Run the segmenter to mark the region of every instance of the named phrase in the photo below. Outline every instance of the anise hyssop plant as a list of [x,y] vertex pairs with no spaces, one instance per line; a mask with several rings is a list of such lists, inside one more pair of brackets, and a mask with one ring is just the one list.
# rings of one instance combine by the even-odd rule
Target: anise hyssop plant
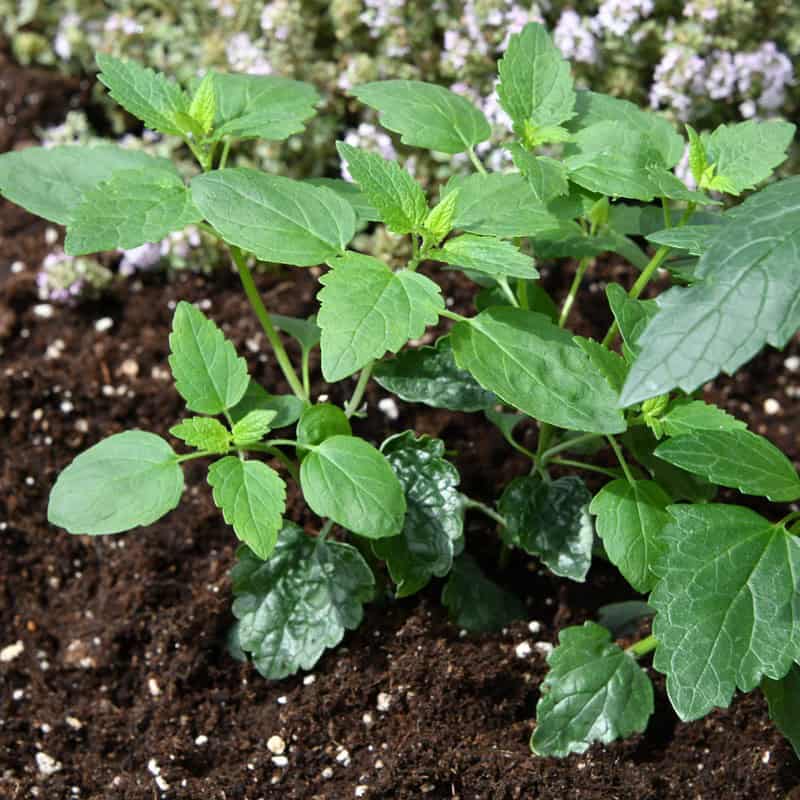
[[[499,67],[498,97],[513,126],[512,171],[487,174],[474,149],[492,133],[485,116],[465,99],[437,85],[393,79],[359,86],[352,93],[409,147],[467,156],[475,171],[450,179],[434,202],[399,164],[341,142],[337,147],[355,183],[326,179],[299,181],[226,165],[231,147],[246,139],[281,140],[302,130],[318,99],[313,87],[281,78],[210,73],[188,90],[134,63],[99,55],[100,79],[122,106],[154,130],[183,137],[200,165],[188,183],[169,162],[115,146],[32,148],[0,157],[0,190],[7,198],[67,228],[65,249],[75,255],[139,246],[195,224],[223,241],[292,394],[276,395],[256,383],[222,331],[191,304],[179,303],[173,319],[169,363],[188,415],[169,431],[185,452],[152,433],[134,430],[109,437],[76,458],[60,476],[50,495],[49,520],[75,534],[110,534],[153,523],[180,503],[185,460],[204,458],[215,502],[241,541],[233,574],[234,651],[251,659],[263,676],[280,678],[310,666],[362,620],[362,605],[375,594],[375,565],[384,561],[398,597],[414,594],[436,577],[447,577],[442,599],[459,626],[482,631],[524,614],[519,601],[486,579],[464,548],[464,513],[471,508],[497,523],[503,561],[518,547],[567,580],[585,581],[594,554],[613,563],[632,587],[632,601],[561,633],[539,701],[532,747],[538,754],[563,755],[644,730],[653,708],[653,685],[638,660],[654,651],[653,667],[666,675],[669,698],[681,719],[693,720],[730,703],[735,691],[763,690],[777,726],[800,748],[800,513],[785,505],[800,499],[800,476],[777,447],[699,396],[704,382],[739,368],[767,344],[782,348],[800,327],[800,176],[773,182],[734,206],[732,200],[763,183],[784,159],[795,127],[782,121],[749,121],[683,137],[667,120],[610,96],[575,89],[569,67],[542,27],[533,23],[512,38]],[[371,378],[404,401],[484,415],[531,464],[531,472],[506,486],[494,509],[464,496],[442,441],[402,430],[376,448],[350,430]],[[601,342],[572,334],[567,327],[581,282],[598,255],[615,252],[640,271],[630,291],[612,282],[605,291],[615,322]],[[325,263],[317,317],[296,320],[268,312],[252,279],[254,260],[303,267]],[[410,240],[411,260],[399,270],[348,247],[358,228],[375,222]],[[422,262],[463,270],[477,284],[474,316],[449,311],[436,282],[416,271]],[[579,259],[572,287],[559,308],[539,283],[534,257]],[[342,408],[311,398],[310,353],[318,346],[327,383],[357,378],[351,398]],[[319,535],[310,535],[284,518],[287,475],[321,521]],[[744,506],[712,502],[720,485],[779,504],[769,519]],[[615,642],[621,617],[654,616],[651,634],[624,649]],[[515,439],[515,426],[528,416],[539,423],[535,453]],[[444,319],[453,327],[432,346],[403,349]],[[638,299],[655,274],[670,275],[672,285],[655,300]],[[693,181],[691,189],[673,171],[687,148]],[[594,497],[578,473],[584,470],[609,479]],[[281,332],[300,343],[300,365],[288,358]],[[334,524],[345,530],[348,543],[328,538]]]

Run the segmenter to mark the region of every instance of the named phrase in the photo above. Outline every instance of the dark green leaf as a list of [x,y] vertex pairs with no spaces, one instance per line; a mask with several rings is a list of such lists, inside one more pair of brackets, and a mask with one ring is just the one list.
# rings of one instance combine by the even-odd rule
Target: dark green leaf
[[795,663],[788,674],[778,681],[767,678],[763,680],[761,688],[768,701],[770,717],[784,736],[788,739],[798,757],[800,757],[800,667]]
[[615,637],[629,636],[635,634],[641,621],[653,616],[655,612],[647,603],[640,601],[622,601],[624,602],[612,603],[598,608],[598,624],[610,630]]
[[275,327],[291,336],[298,341],[302,348],[307,351],[310,351],[320,343],[321,331],[316,322],[316,316],[313,315],[307,319],[295,318],[277,314],[271,314],[270,317]]
[[624,359],[616,353],[592,339],[576,336],[572,339],[588,357],[595,369],[603,375],[612,389],[616,394],[620,392],[627,376],[628,366]]
[[272,419],[271,429],[279,429],[293,424],[299,419],[304,407],[303,401],[293,395],[271,395],[255,381],[251,379],[241,400],[229,410],[232,419],[237,422],[254,410],[274,411],[277,415]]
[[348,436],[353,435],[349,420],[342,409],[331,404],[321,403],[307,408],[303,413],[298,423],[297,430],[297,440],[301,443],[311,445],[317,445],[334,435]]

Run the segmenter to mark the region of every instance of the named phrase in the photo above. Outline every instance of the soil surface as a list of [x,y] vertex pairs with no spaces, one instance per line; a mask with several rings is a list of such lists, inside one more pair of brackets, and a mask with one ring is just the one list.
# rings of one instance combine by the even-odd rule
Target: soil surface
[[[493,635],[465,635],[449,622],[439,601],[440,581],[409,600],[372,604],[361,627],[306,674],[271,683],[225,654],[224,637],[231,623],[229,573],[236,542],[211,500],[202,463],[187,463],[187,489],[181,507],[155,525],[119,537],[73,537],[46,524],[47,495],[57,474],[77,453],[109,434],[134,426],[164,434],[184,410],[169,375],[167,333],[174,305],[180,298],[202,303],[247,358],[254,376],[275,391],[286,390],[233,275],[181,276],[169,283],[162,275],[120,284],[105,301],[41,316],[34,274],[47,250],[44,224],[0,201],[0,627],[0,649],[20,641],[13,658],[0,663],[0,797],[226,800],[341,800],[358,797],[392,800],[633,799],[800,798],[800,767],[790,748],[772,727],[761,695],[753,693],[695,723],[680,723],[667,703],[662,676],[650,670],[656,689],[656,710],[646,734],[562,760],[535,758],[527,748],[548,648],[562,627],[593,618],[600,605],[634,597],[613,569],[598,562],[584,585],[554,578],[523,554],[499,571],[496,534],[482,517],[468,517],[467,544],[493,578],[525,598],[529,618]],[[375,442],[406,427],[444,438],[462,475],[462,490],[486,502],[527,466],[480,417],[400,404],[400,419],[392,422],[377,409],[378,388],[368,390],[370,420],[358,423],[356,432]],[[783,353],[766,351],[735,378],[719,380],[708,394],[797,458],[799,372],[797,340]],[[315,310],[316,269],[258,277],[268,308],[303,316]],[[603,333],[609,321],[602,281],[633,277],[622,267],[604,266],[581,295],[575,320],[581,333]],[[460,275],[440,272],[436,276],[455,309],[467,312],[472,288]],[[75,94],[75,84],[50,82],[51,102],[63,109]],[[317,524],[293,491],[288,515],[311,531]],[[563,296],[572,275],[562,267],[545,275],[548,288]],[[285,762],[275,762],[265,743],[275,734],[286,741]],[[535,446],[535,428],[524,428],[524,443]],[[336,401],[353,388],[348,385],[332,390]],[[519,658],[516,647],[525,641],[532,652]],[[7,102],[26,96],[17,86]]]

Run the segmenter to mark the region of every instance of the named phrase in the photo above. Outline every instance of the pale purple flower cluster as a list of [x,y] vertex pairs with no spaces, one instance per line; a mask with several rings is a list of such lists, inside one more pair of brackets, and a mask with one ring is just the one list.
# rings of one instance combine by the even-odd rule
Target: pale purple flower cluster
[[280,42],[284,42],[288,40],[291,32],[290,27],[285,22],[286,16],[286,9],[282,4],[276,3],[269,3],[264,6],[260,20],[260,25],[263,32]]
[[363,0],[365,9],[360,15],[359,19],[369,30],[372,38],[378,38],[389,29],[402,26],[404,19],[405,0]]
[[[349,130],[344,137],[344,142],[352,146],[377,153],[387,160],[396,161],[398,157],[391,136],[371,123],[361,123],[358,128]],[[343,160],[341,166],[341,173],[343,178],[348,181],[353,181],[346,164]]]
[[240,32],[231,37],[226,47],[226,57],[232,71],[258,75],[264,75],[271,74],[273,70],[266,58],[264,52],[246,32]]
[[592,20],[592,25],[598,34],[607,33],[619,37],[625,36],[628,32],[637,22],[650,16],[654,9],[653,0],[605,0],[599,6],[597,15]]
[[686,18],[698,20],[704,22],[715,22],[719,16],[719,10],[714,3],[718,0],[698,0],[695,2],[690,2],[685,5],[683,9],[683,14]]
[[562,12],[553,33],[554,42],[567,60],[595,65],[599,60],[599,52],[596,39],[591,29],[591,21],[583,18],[572,9],[567,9]]
[[217,12],[222,17],[231,19],[236,16],[237,10],[236,3],[231,0],[208,0],[208,5],[210,9]]
[[[469,85],[463,82],[459,82],[450,87],[452,91],[469,99],[474,105],[480,109],[495,129],[502,132],[502,135],[509,135],[513,122],[501,106],[496,89],[497,81],[492,92],[488,96],[483,97]],[[491,171],[502,171],[511,165],[511,157],[509,151],[492,138],[478,144],[475,148],[476,153],[480,156]],[[470,161],[466,153],[454,157],[454,163],[465,165]]]
[[72,257],[65,254],[61,249],[47,255],[43,261],[36,278],[40,300],[63,304],[76,304],[81,298],[97,296],[112,280],[111,272],[94,260],[86,257]]
[[153,270],[166,264],[174,268],[179,268],[189,265],[193,256],[203,244],[200,230],[195,226],[189,226],[183,230],[170,233],[166,238],[156,243],[147,243],[135,248],[119,251],[123,254],[119,266],[120,274],[127,277],[137,272]]

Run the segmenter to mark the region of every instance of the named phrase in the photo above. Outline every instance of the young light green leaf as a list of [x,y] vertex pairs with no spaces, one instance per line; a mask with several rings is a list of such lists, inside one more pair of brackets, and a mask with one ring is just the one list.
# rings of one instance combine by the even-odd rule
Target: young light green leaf
[[213,77],[216,99],[216,112],[213,135],[215,141],[225,137],[237,139],[260,139],[279,141],[303,131],[305,122],[316,114],[315,107],[320,98],[316,90],[306,83],[277,76],[214,73]]
[[429,253],[429,259],[442,261],[453,266],[479,271],[494,277],[508,277],[534,279],[540,277],[532,258],[521,252],[513,243],[491,236],[483,236],[472,234],[464,234],[448,240],[445,244]]
[[194,92],[188,112],[200,127],[204,135],[209,134],[213,127],[216,114],[216,107],[217,103],[215,81],[213,72],[208,72],[204,77]]
[[444,302],[438,286],[423,275],[407,270],[394,272],[379,259],[349,251],[345,256],[329,262],[332,270],[319,279],[324,288],[317,294],[321,305],[318,321],[321,330],[322,370],[326,381],[335,382],[353,374],[374,359],[382,357],[387,351],[396,352],[410,339],[421,337],[427,326],[436,323]]
[[543,315],[508,307],[498,307],[489,309],[466,321],[456,323],[450,335],[457,364],[470,372],[484,388],[495,393],[505,402],[544,422],[569,429],[601,433],[618,433],[625,429],[625,420],[616,406],[616,395],[603,376],[591,368],[588,358],[573,342],[571,334],[559,328]]
[[426,436],[417,439],[411,431],[396,435],[383,443],[382,450],[399,480],[405,493],[407,509],[403,530],[401,535],[375,541],[372,546],[375,554],[386,563],[392,579],[397,585],[396,597],[410,596],[425,587],[433,576],[442,577],[452,568],[456,542],[463,534],[463,503],[458,488],[460,477],[455,467],[444,458],[444,442]]
[[133,61],[121,60],[108,54],[98,53],[96,57],[97,63],[101,70],[97,77],[109,90],[110,96],[129,112],[144,122],[147,127],[169,135],[183,136],[183,130],[176,120],[176,114],[189,112],[190,102],[183,90],[175,83],[169,80],[162,74]]
[[696,185],[701,185],[702,181],[708,167],[708,163],[704,145],[701,137],[693,127],[687,124],[686,129],[689,141],[689,165],[691,173]]
[[626,291],[618,284],[611,283],[606,287],[606,294],[612,311],[630,355],[637,356],[639,352],[638,340],[649,323],[658,312],[658,304],[653,300],[640,300],[629,297]]
[[423,190],[410,174],[395,161],[387,161],[379,155],[354,147],[343,142],[337,142],[337,150],[346,163],[351,176],[359,184],[367,199],[378,210],[381,220],[395,233],[406,234],[423,230],[428,211],[427,202]]
[[261,461],[243,460],[235,456],[228,456],[213,463],[208,472],[208,481],[213,489],[214,502],[222,510],[225,521],[233,527],[238,538],[247,544],[259,558],[265,560],[269,558],[274,548],[283,522],[282,518],[285,508],[285,483],[275,471]]
[[660,580],[650,598],[650,603],[657,611],[652,632],[659,643],[653,666],[667,675],[667,692],[678,715],[686,721],[701,718],[716,706],[728,707],[736,687],[745,693],[758,686],[763,677],[781,680],[800,656],[800,599],[797,594],[796,577],[800,572],[800,542],[782,526],[774,525],[750,509],[728,504],[675,505],[667,509],[674,520],[661,531],[668,552],[657,568]]
[[402,531],[406,509],[406,502],[402,486],[385,457],[364,440],[356,437],[336,435],[327,439],[306,456],[302,463],[300,477],[304,497],[310,508],[321,517],[328,517],[354,533],[372,539],[394,536]]
[[768,702],[770,717],[780,731],[792,745],[796,755],[800,758],[800,667],[794,663],[788,673],[781,680],[773,680],[769,678],[764,678],[761,687]]
[[453,176],[442,190],[445,196],[454,191],[459,190],[453,222],[454,228],[474,233],[504,238],[523,236],[533,236],[560,229],[561,222],[548,208],[545,204],[537,199],[528,181],[522,175],[494,173],[486,175]]
[[721,485],[737,489],[744,494],[765,496],[776,502],[789,502],[800,498],[800,478],[791,462],[781,451],[765,438],[746,430],[699,430],[692,433],[678,436],[662,443],[655,451],[656,456],[674,465]]
[[253,409],[235,423],[232,430],[233,439],[235,446],[244,446],[259,442],[271,429],[277,414],[276,410]]
[[352,206],[338,194],[328,189],[244,168],[230,168],[206,173],[193,179],[191,186],[193,202],[226,242],[242,248],[265,261],[302,266],[316,265],[342,252],[355,233],[356,221]]
[[352,436],[352,431],[349,419],[341,408],[327,403],[322,403],[306,408],[298,423],[296,435],[299,442],[303,444],[316,445],[335,435],[346,436]]
[[628,366],[625,360],[615,352],[592,339],[576,336],[572,340],[587,356],[594,367],[603,375],[614,392],[619,393],[623,387],[628,370]]
[[148,242],[159,242],[171,232],[182,230],[185,226],[202,221],[203,215],[194,205],[189,192],[182,179],[172,171],[153,169],[117,172],[109,180],[86,192],[69,220],[64,250],[72,256],[117,249],[131,249]]
[[152,433],[134,430],[108,437],[79,455],[60,474],[50,494],[47,514],[49,523],[65,528],[69,533],[95,535],[116,533],[152,523],[176,507],[180,500],[184,483],[183,474],[175,453],[167,442]]
[[65,225],[69,222],[75,208],[81,201],[84,194],[120,170],[175,170],[167,159],[156,158],[138,150],[129,150],[106,144],[95,146],[68,145],[50,148],[32,147],[0,155],[0,194],[34,214],[50,221]]
[[303,669],[312,668],[326,648],[334,647],[342,640],[345,631],[357,628],[363,617],[362,605],[373,598],[375,584],[372,572],[358,551],[349,545],[327,540],[323,541],[308,536],[296,525],[285,522],[269,561],[263,561],[244,545],[237,551],[237,562],[232,571],[234,600],[233,612],[238,621],[239,646],[252,656],[255,667],[266,678],[278,680]]
[[378,364],[372,375],[381,386],[407,402],[419,403],[438,408],[445,408],[456,411],[472,412],[491,408],[497,401],[496,395],[483,389],[467,371],[459,368],[455,361],[449,337],[441,337],[434,346],[402,351],[397,358]]
[[451,618],[455,624],[468,631],[477,633],[497,631],[510,622],[526,618],[525,607],[518,597],[502,588],[486,577],[474,559],[469,554],[463,553],[456,558],[441,597],[442,603],[448,610]]
[[189,409],[202,414],[217,415],[235,406],[243,397],[248,387],[249,377],[245,361],[236,354],[235,348],[213,321],[205,317],[203,313],[186,301],[180,301],[176,309],[169,339],[171,350],[169,361],[178,391],[186,402]]
[[425,220],[424,225],[425,230],[433,236],[435,242],[440,242],[452,230],[458,192],[454,191],[446,195],[428,214]]
[[170,428],[169,433],[194,448],[215,453],[227,453],[231,440],[230,432],[216,418],[206,417],[190,417]]
[[591,563],[594,532],[588,506],[593,498],[582,480],[575,476],[564,477],[546,484],[537,476],[525,476],[514,479],[505,489],[497,507],[507,522],[501,533],[505,542],[538,557],[554,574],[580,582],[584,581]]
[[570,131],[576,132],[601,122],[617,122],[623,127],[641,134],[658,155],[657,162],[670,170],[682,159],[685,144],[683,138],[666,118],[642,109],[633,103],[605,94],[588,91],[577,91],[576,96],[576,116],[566,125]]
[[701,136],[708,162],[714,169],[714,178],[722,178],[725,182],[724,191],[736,195],[754,187],[771,175],[774,169],[786,160],[788,148],[792,141],[796,129],[794,125],[781,120],[771,120],[763,121],[749,120],[741,123],[720,126],[710,133],[704,132]]
[[401,141],[407,145],[452,154],[461,153],[489,138],[491,134],[491,127],[483,114],[465,98],[439,85],[409,80],[388,80],[359,85],[351,93],[364,103],[380,112],[379,121],[384,127],[401,135]]
[[251,412],[255,410],[273,411],[277,415],[272,419],[271,429],[278,429],[294,424],[300,417],[305,406],[302,400],[293,395],[271,395],[259,384],[251,378],[245,392],[240,401],[228,411],[234,422],[238,422]]
[[511,37],[505,54],[498,65],[500,81],[497,91],[501,106],[511,118],[518,137],[530,133],[530,127],[558,126],[573,117],[576,97],[569,65],[542,25],[530,22],[521,32]]
[[621,478],[606,484],[592,501],[588,511],[597,517],[596,527],[609,559],[637,592],[648,592],[654,587],[657,580],[653,567],[666,550],[661,540],[661,532],[670,519],[666,511],[672,500],[657,483],[647,480],[637,480],[631,483]]
[[747,424],[735,418],[715,405],[708,404],[700,400],[692,400],[688,398],[681,398],[673,401],[666,413],[660,417],[660,422],[665,434],[669,436],[679,436],[699,431],[724,431],[747,430]]
[[548,657],[549,672],[542,686],[542,695],[537,705],[537,725],[531,740],[531,748],[537,755],[563,757],[571,753],[584,753],[593,742],[607,743],[644,731],[654,708],[654,698],[652,685],[646,673],[631,654],[625,652],[612,641],[608,630],[592,622],[585,622],[583,626],[564,628],[559,635],[559,644]]
[[690,254],[700,256],[708,249],[714,237],[720,233],[721,226],[713,225],[690,225],[680,228],[674,227],[654,232],[647,236],[648,241],[661,246],[666,246],[678,250],[687,250]]

